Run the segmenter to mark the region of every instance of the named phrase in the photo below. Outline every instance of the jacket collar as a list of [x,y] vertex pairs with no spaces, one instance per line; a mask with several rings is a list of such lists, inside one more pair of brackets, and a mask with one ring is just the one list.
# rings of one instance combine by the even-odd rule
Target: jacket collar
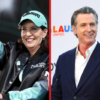
[[42,52],[41,54],[42,48],[39,48],[35,54],[31,57],[31,55],[29,61],[31,62],[35,60],[40,58],[42,54]]
[[84,84],[91,75],[92,73],[96,68],[98,64],[99,62],[100,64],[100,45],[98,42],[96,46],[96,47],[93,52],[85,68],[83,72],[80,80],[77,88],[76,89],[75,82],[75,76],[74,78],[75,74],[75,60],[76,48],[72,50],[69,54],[69,60],[66,62],[68,62],[66,66],[68,67],[66,67],[67,71],[68,79],[69,79],[71,86],[74,92],[77,93],[79,90]]
[[30,53],[29,52],[25,52],[21,54],[27,57],[28,57],[29,60],[28,61],[32,62],[33,61],[39,58],[40,58],[41,54],[42,55],[41,51],[42,53],[42,48],[39,48],[35,54],[31,57]]

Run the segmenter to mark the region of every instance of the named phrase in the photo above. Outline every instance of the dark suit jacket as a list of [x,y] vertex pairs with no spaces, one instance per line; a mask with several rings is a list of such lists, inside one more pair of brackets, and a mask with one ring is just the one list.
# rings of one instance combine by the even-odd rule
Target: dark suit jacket
[[[92,54],[85,68],[81,77],[77,88],[76,89],[75,80],[75,58],[76,48],[73,49],[69,51],[64,53],[65,54],[60,55],[57,62],[56,71],[53,79],[53,83],[51,91],[52,91],[51,96],[52,94],[52,100],[75,100],[73,99],[80,100],[100,100],[100,45],[98,42],[97,45]],[[58,78],[60,74],[60,76],[62,77]]]

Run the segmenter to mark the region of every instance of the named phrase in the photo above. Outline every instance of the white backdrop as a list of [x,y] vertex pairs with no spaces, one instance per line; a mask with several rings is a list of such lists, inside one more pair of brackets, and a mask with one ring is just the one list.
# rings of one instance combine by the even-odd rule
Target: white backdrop
[[[88,6],[93,8],[97,13],[99,18],[99,23],[100,21],[100,0],[51,0],[51,56],[52,68],[53,68],[51,77],[53,77],[55,70],[55,64],[57,60],[59,55],[69,50],[74,48],[78,44],[78,40],[74,34],[73,33],[71,27],[71,17],[74,11],[84,6]],[[98,30],[97,39],[100,43],[100,24],[98,24]]]

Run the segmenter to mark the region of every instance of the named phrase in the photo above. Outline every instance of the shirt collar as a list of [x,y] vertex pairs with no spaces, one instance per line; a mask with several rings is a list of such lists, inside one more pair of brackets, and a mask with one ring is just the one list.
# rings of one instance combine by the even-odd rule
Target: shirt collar
[[[91,47],[86,50],[86,54],[88,50],[89,51],[91,55],[93,51],[94,50],[97,44],[97,41],[95,41],[95,42]],[[76,50],[76,55],[81,53],[80,52],[78,49],[78,44]]]

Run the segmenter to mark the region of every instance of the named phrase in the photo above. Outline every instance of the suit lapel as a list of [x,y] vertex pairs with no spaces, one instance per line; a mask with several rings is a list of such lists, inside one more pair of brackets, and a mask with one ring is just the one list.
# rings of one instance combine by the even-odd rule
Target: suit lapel
[[80,87],[81,88],[91,75],[97,66],[99,62],[100,64],[100,44],[98,43],[90,58],[85,68],[81,77],[77,88],[75,93],[79,91]]
[[75,58],[76,48],[74,49],[73,50],[69,56],[68,60],[66,61],[67,65],[66,63],[67,68],[66,66],[67,70],[67,72],[68,78],[70,82],[72,88],[75,93],[76,88],[75,83],[74,71],[75,73]]

